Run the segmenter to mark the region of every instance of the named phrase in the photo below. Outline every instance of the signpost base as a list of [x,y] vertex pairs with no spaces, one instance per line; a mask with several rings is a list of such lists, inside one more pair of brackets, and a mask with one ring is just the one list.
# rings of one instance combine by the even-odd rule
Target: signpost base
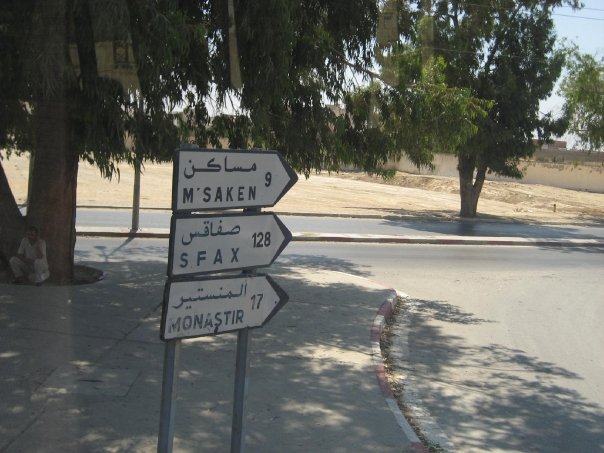
[[181,340],[177,339],[166,342],[165,346],[163,379],[160,414],[160,420],[157,453],[172,453],[173,443],[175,406],[177,393],[176,388],[178,376]]
[[244,420],[245,404],[247,389],[247,379],[246,375],[248,366],[248,359],[247,355],[249,340],[249,327],[238,331],[236,362],[232,424],[231,443],[231,453],[242,453],[244,444],[245,434]]

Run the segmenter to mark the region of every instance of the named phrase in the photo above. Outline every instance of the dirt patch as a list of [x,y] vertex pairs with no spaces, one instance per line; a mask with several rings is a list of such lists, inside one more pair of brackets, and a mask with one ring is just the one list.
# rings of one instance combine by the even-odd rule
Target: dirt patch
[[[428,217],[454,219],[458,217],[460,203],[458,178],[422,175],[399,172],[392,178],[386,180],[356,172],[343,172],[338,174],[325,174],[313,175],[307,180],[301,175],[298,182],[272,210],[279,213],[308,214],[333,214],[345,216],[366,215],[412,217]],[[536,223],[586,224],[604,222],[604,194],[564,189],[547,186],[504,181],[486,181],[478,205],[479,218],[493,218],[499,220]],[[115,177],[111,181],[101,178],[98,169],[82,162],[79,167],[77,200],[78,206],[127,208],[132,206],[134,176],[131,168],[122,166],[119,178]],[[149,209],[170,209],[172,186],[172,164],[146,164],[141,181],[141,207]],[[18,203],[25,204],[27,192],[28,158],[14,156],[2,163]]]
[[[535,184],[524,184],[519,182],[485,181],[479,202],[479,216],[495,216],[527,221],[585,223],[600,222],[604,221],[604,194],[565,189]],[[459,202],[459,181],[455,178],[411,174],[398,171],[392,178],[386,179],[370,176],[360,173],[341,173],[336,177],[370,183],[417,189],[426,192],[413,205],[423,204],[430,210],[436,207],[428,201],[435,198],[439,202],[444,201],[434,195],[438,194],[454,195],[457,206]],[[457,214],[458,206],[453,211]]]

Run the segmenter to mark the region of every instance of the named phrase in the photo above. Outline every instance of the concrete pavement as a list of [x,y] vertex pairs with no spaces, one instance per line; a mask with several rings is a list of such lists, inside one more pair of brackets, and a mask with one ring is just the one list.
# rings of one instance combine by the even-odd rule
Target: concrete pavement
[[[97,246],[83,250],[76,248],[76,261],[104,270],[109,278],[96,284],[58,288],[0,285],[0,452],[87,452],[156,451],[164,346],[159,339],[159,321],[168,247],[142,245],[143,239],[167,237],[168,229],[132,231],[114,228],[79,227],[78,236],[115,237],[113,247]],[[267,270],[290,295],[290,301],[265,328],[252,331],[247,419],[246,451],[309,451],[423,451],[421,445],[398,410],[385,381],[379,347],[379,333],[393,298],[393,291],[359,277],[291,262]],[[229,450],[236,336],[228,334],[183,342],[176,420],[175,452],[224,451]],[[514,245],[545,245],[543,239],[446,236],[351,235],[297,232],[293,240],[414,243]],[[583,246],[604,246],[600,240],[549,240],[546,245]]]
[[[110,246],[76,247],[76,261],[104,270],[108,278],[95,284],[68,287],[0,285],[0,452],[150,452],[156,449],[163,362],[163,344],[158,338],[167,251],[165,244],[148,244],[154,241],[115,239]],[[374,342],[383,318],[376,316],[381,306],[393,297],[392,291],[368,280],[333,271],[286,262],[267,270],[290,295],[290,301],[264,328],[251,331],[249,383],[246,422],[246,451],[269,452],[423,451],[419,442],[403,428],[384,395],[379,366],[382,362]],[[175,452],[211,451],[220,452],[229,450],[236,335],[228,334],[183,341],[176,413]]]

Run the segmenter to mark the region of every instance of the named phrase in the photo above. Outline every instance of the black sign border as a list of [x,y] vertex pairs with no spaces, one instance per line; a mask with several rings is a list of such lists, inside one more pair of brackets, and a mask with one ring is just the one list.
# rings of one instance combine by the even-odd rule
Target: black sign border
[[[269,211],[267,212],[247,212],[206,214],[184,213],[176,213],[172,215],[170,225],[169,248],[167,274],[168,278],[174,281],[183,280],[188,280],[196,276],[201,276],[210,274],[229,273],[245,270],[267,267],[272,265],[292,239],[292,234],[275,213]],[[201,271],[186,273],[176,275],[172,274],[174,257],[175,226],[177,219],[205,219],[231,217],[250,217],[252,216],[273,216],[277,224],[284,236],[284,240],[274,255],[269,263],[260,265],[253,265],[242,267],[237,267],[230,269]]]
[[267,324],[281,309],[289,300],[289,296],[273,279],[270,275],[261,273],[254,275],[250,275],[243,273],[236,275],[208,277],[184,280],[167,280],[164,287],[162,306],[162,312],[160,328],[160,340],[167,341],[196,338],[211,336],[215,336],[227,333],[235,332],[246,327],[244,327],[199,335],[193,335],[170,338],[166,339],[164,335],[166,325],[170,290],[172,283],[199,282],[203,282],[213,280],[228,280],[242,278],[264,277],[279,297],[279,303],[273,309],[269,315],[261,325],[246,328],[253,329],[260,328]]
[[[187,213],[207,211],[228,210],[234,209],[272,207],[285,195],[298,180],[298,176],[279,152],[272,150],[244,149],[215,149],[201,148],[194,146],[188,147],[181,147],[175,150],[173,156],[172,194],[171,210],[175,213]],[[177,191],[178,185],[178,177],[180,168],[180,155],[181,151],[208,152],[223,152],[241,154],[273,154],[277,156],[289,177],[289,181],[277,198],[273,204],[257,204],[251,205],[247,204],[241,205],[234,205],[226,207],[216,207],[185,209],[177,209],[178,199],[178,195]]]

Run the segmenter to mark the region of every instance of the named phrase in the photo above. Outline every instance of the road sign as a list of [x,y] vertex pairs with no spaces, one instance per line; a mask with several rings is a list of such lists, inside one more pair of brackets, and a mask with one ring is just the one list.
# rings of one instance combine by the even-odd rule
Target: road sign
[[[225,151],[203,150],[193,145],[184,145],[175,152],[172,191],[172,212],[168,266],[168,280],[165,288],[160,335],[161,339],[166,341],[164,361],[158,452],[167,453],[172,451],[174,424],[175,383],[178,375],[180,339],[211,335],[232,331],[238,331],[231,451],[241,451],[244,437],[243,419],[246,385],[247,353],[249,328],[263,326],[287,301],[289,296],[266,275],[255,275],[255,268],[270,265],[293,237],[282,222],[273,213],[247,212],[243,214],[205,215],[190,213],[195,211],[271,207],[297,182],[298,177],[276,151],[229,150]],[[197,277],[205,274],[251,268],[247,275],[223,277]]]
[[168,261],[168,276],[173,277],[246,269],[270,265],[290,241],[292,236],[290,232],[274,213],[247,213],[242,214],[207,215],[199,214],[189,214],[173,215],[171,223],[170,246]]
[[273,207],[281,197],[296,183],[298,178],[296,174],[276,151],[227,150],[223,151],[198,149],[180,149],[175,152],[172,197],[172,210],[178,212],[254,207]]
[[267,275],[209,278],[193,281],[168,281],[165,289],[161,328],[161,339],[166,340],[211,335],[264,325],[288,300],[287,294]]

